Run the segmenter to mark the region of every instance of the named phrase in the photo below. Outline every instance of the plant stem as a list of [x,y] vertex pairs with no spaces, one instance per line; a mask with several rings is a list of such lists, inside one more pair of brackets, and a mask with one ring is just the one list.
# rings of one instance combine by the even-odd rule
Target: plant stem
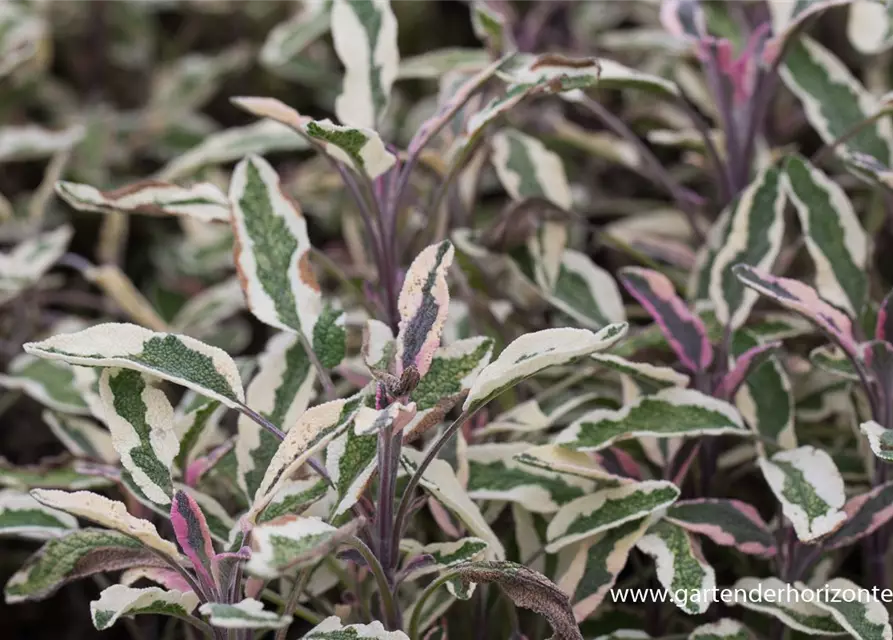
[[313,366],[316,369],[321,381],[327,401],[335,400],[337,397],[333,383],[327,371],[314,351],[307,336],[302,332],[298,332],[298,337]]
[[[296,581],[290,594],[288,599],[285,604],[283,611],[284,615],[291,615],[291,613],[298,605],[300,598],[308,583],[312,574],[313,566],[304,569]],[[274,640],[285,640],[287,636],[288,625],[277,630]]]
[[380,563],[370,548],[361,540],[354,535],[345,539],[343,543],[352,547],[361,554],[369,567],[378,586],[384,624],[388,630],[398,630],[400,626],[400,617],[392,591]]
[[379,432],[378,445],[378,461],[379,471],[378,502],[376,514],[376,522],[378,529],[378,556],[389,585],[393,586],[394,552],[394,507],[396,492],[396,478],[398,470],[400,449],[402,442],[402,434],[394,436],[389,429],[384,429]]
[[708,124],[684,95],[677,101],[687,114],[704,140],[706,156],[714,167],[722,208],[731,201],[733,189],[731,178],[726,165],[721,158],[711,136]]
[[424,472],[440,451],[462,425],[474,415],[483,407],[485,403],[481,403],[470,411],[464,411],[441,435],[438,439],[433,442],[422,461],[408,481],[399,505],[394,524],[393,538],[392,545],[396,548],[404,530],[409,509],[412,502],[413,494],[419,483]]
[[427,585],[416,601],[409,624],[408,630],[408,634],[411,640],[417,640],[420,638],[419,631],[419,627],[424,606],[437,589],[453,578],[457,576],[459,572],[454,571],[444,573]]
[[810,161],[813,165],[818,165],[828,155],[833,152],[835,148],[852,138],[868,126],[874,123],[882,117],[891,113],[888,109],[882,108],[872,115],[862,120],[849,128],[834,140],[824,145],[811,156]]

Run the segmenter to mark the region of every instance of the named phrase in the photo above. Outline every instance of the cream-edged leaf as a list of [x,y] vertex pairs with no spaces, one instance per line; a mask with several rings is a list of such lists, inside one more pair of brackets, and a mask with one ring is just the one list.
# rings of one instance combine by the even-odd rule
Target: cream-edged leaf
[[20,354],[10,362],[5,375],[0,375],[0,386],[10,389],[19,389],[28,396],[49,408],[65,414],[88,415],[90,411],[88,405],[77,387],[73,368],[64,362],[52,361],[26,354]]
[[[488,545],[486,557],[490,559],[501,560],[505,558],[505,550],[500,540],[487,523],[478,507],[468,496],[452,468],[446,461],[435,459],[425,470],[419,483],[431,496],[455,514],[465,525],[470,533],[485,541]],[[402,451],[402,464],[412,474],[422,459],[424,453],[407,448]]]
[[213,627],[225,629],[278,629],[288,626],[292,620],[292,615],[279,615],[272,611],[265,610],[263,603],[252,598],[247,598],[235,604],[228,604],[213,602],[208,602],[199,606],[199,612],[208,617],[208,621]]
[[139,541],[147,547],[175,560],[179,557],[179,552],[174,544],[160,537],[155,527],[152,523],[129,514],[124,503],[111,500],[100,495],[85,491],[71,492],[47,489],[33,489],[30,494],[41,504],[80,517],[125,534]]
[[782,187],[783,180],[781,171],[773,166],[763,170],[739,196],[732,210],[729,231],[715,257],[711,268],[709,286],[709,296],[719,322],[734,329],[743,325],[759,296],[756,292],[747,289],[731,270],[734,265],[743,263],[765,270],[771,270],[781,248],[784,234],[784,217],[785,191]]
[[153,332],[133,324],[109,323],[94,326],[79,332],[54,336],[41,342],[24,344],[26,352],[43,357],[91,367],[120,367],[143,372],[181,385],[218,400],[231,407],[238,407],[245,398],[237,367],[231,357],[222,350],[186,336]]
[[654,558],[658,581],[666,589],[671,600],[681,609],[691,615],[703,613],[708,609],[716,582],[714,570],[704,559],[697,543],[690,534],[680,527],[666,520],[662,520],[652,525],[636,545],[641,551]]
[[[258,371],[247,387],[246,404],[284,431],[290,430],[307,408],[312,398],[316,372],[301,341],[295,334],[283,332],[271,337],[258,359]],[[248,497],[254,495],[266,469],[279,444],[277,438],[246,415],[240,413],[237,424],[238,432],[235,453],[238,464],[238,484]]]
[[798,214],[808,250],[816,269],[815,284],[818,293],[826,300],[845,310],[854,318],[861,312],[868,292],[868,282],[866,274],[868,258],[868,238],[848,198],[842,189],[821,171],[799,156],[788,156],[785,165],[785,179],[786,187]]
[[109,629],[120,617],[130,617],[141,614],[156,614],[186,617],[198,606],[199,598],[194,592],[169,591],[157,587],[137,588],[117,584],[102,590],[99,599],[90,602],[91,619],[97,630]]
[[723,618],[717,621],[705,624],[698,627],[689,635],[689,640],[752,640],[753,636],[749,630],[739,621],[729,618]]
[[893,430],[888,430],[878,423],[874,421],[868,421],[860,424],[860,430],[867,439],[872,453],[884,462],[893,462]]
[[179,443],[174,424],[174,410],[163,391],[153,385],[153,378],[141,372],[127,369],[103,368],[99,384],[100,394],[105,410],[106,422],[111,433],[113,446],[120,456],[121,463],[144,495],[155,503],[161,505],[169,505],[172,492],[171,468],[179,450]]
[[189,216],[201,221],[228,221],[230,216],[229,205],[226,194],[214,183],[197,183],[187,187],[158,181],[146,180],[110,191],[102,191],[90,185],[63,181],[56,182],[56,193],[76,210],[104,213],[124,213],[157,216]]
[[69,225],[63,225],[53,230],[40,233],[19,243],[9,252],[0,252],[0,302],[4,302],[16,296],[22,291],[35,283],[50,269],[66,250],[73,234],[73,228]]
[[791,522],[799,539],[805,542],[813,541],[835,531],[848,517],[842,509],[845,503],[844,482],[836,465],[828,453],[812,446],[802,446],[795,449],[780,452],[769,458],[759,457],[758,462],[763,475],[782,507],[783,513]]
[[870,591],[844,578],[835,578],[827,583],[827,589],[816,589],[815,606],[830,613],[837,623],[851,635],[859,640],[891,640],[893,633],[890,622],[890,615],[886,607]]
[[548,543],[545,550],[549,553],[554,553],[571,544],[588,538],[631,521],[638,520],[673,503],[680,495],[679,489],[671,483],[662,481],[645,481],[599,490],[576,499],[565,505],[554,515],[548,526],[546,537]]
[[53,433],[72,454],[78,457],[91,459],[102,462],[111,463],[117,462],[119,457],[114,447],[110,433],[88,418],[60,414],[45,410],[42,415],[43,420]]
[[0,536],[12,536],[36,540],[45,540],[57,537],[78,528],[77,520],[65,512],[47,507],[28,494],[12,489],[0,490]]
[[337,616],[331,616],[325,619],[303,636],[303,640],[359,640],[365,638],[379,640],[409,640],[408,636],[401,631],[387,631],[381,622],[375,621],[369,624],[358,624],[344,625]]
[[747,577],[738,580],[732,589],[735,598],[734,603],[745,608],[775,617],[793,630],[812,635],[829,636],[846,635],[846,631],[838,624],[830,612],[816,606],[816,592],[800,584],[788,584],[774,577],[762,578]]
[[463,406],[464,411],[478,408],[507,389],[549,367],[567,364],[578,358],[609,348],[626,334],[627,327],[626,323],[610,324],[596,333],[583,329],[562,328],[545,330],[523,335],[508,345],[494,362],[484,368],[473,384]]
[[544,199],[563,209],[570,209],[573,203],[569,184],[561,158],[557,154],[550,150],[539,140],[514,129],[502,129],[491,138],[493,149],[492,161],[500,181],[512,199],[521,200],[536,197]]
[[251,556],[244,568],[251,574],[268,579],[274,578],[309,560],[313,560],[313,551],[338,535],[339,530],[318,518],[293,515],[285,515],[254,527],[251,533]]
[[410,266],[405,278],[398,302],[400,317],[399,330],[396,339],[396,365],[395,372],[398,377],[414,366],[419,376],[423,378],[430,368],[434,353],[440,344],[440,337],[449,309],[449,293],[446,276],[455,252],[452,243],[447,240],[435,245],[429,246],[418,255]]
[[259,156],[248,156],[237,165],[230,185],[229,198],[232,209],[232,222],[235,239],[235,261],[249,309],[264,323],[287,331],[300,332],[312,340],[314,326],[322,310],[321,294],[310,260],[311,245],[307,233],[307,224],[297,203],[283,192],[276,170]]
[[569,316],[583,328],[598,330],[612,323],[625,322],[626,316],[621,295],[616,282],[609,272],[596,265],[585,253],[566,248],[562,255],[556,279],[548,300],[558,309]]
[[77,144],[84,138],[86,131],[83,125],[74,125],[68,128],[60,130],[51,130],[38,125],[29,124],[0,127],[0,162],[18,162],[45,158],[71,148]]
[[[482,559],[488,546],[483,539],[472,537],[467,537],[455,541],[434,543],[422,545],[413,540],[407,541],[405,546],[407,551],[403,566],[407,569],[404,580],[415,580],[423,576],[448,569],[463,563]],[[413,568],[417,560],[424,558],[428,561]]]
[[663,438],[729,434],[744,436],[749,435],[737,410],[726,402],[694,390],[671,387],[648,396],[642,396],[634,402],[618,410],[596,409],[582,416],[555,437],[554,442],[570,448],[586,451],[596,451],[610,446],[616,441],[647,436]]
[[340,121],[347,124],[372,129],[379,124],[387,107],[392,84],[397,76],[399,65],[399,52],[397,48],[397,22],[388,0],[334,0],[331,17],[332,36],[336,52],[345,67],[345,72],[342,92],[335,101],[335,111]]

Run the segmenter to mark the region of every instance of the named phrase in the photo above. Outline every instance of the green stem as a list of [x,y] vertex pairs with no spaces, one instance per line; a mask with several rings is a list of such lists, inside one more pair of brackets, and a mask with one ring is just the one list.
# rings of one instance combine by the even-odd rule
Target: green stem
[[381,565],[372,550],[361,540],[355,536],[344,539],[344,543],[350,546],[362,555],[373,575],[378,587],[385,627],[389,630],[398,630],[400,627],[399,614],[394,596]]
[[[313,571],[313,567],[307,567],[301,573],[296,581],[287,601],[283,609],[284,614],[289,615],[297,609],[300,598],[310,580]],[[288,625],[278,629],[273,640],[286,640],[288,629]]]
[[420,638],[419,631],[419,627],[421,620],[421,616],[424,606],[437,589],[459,574],[455,571],[445,573],[430,583],[419,596],[416,602],[410,621],[408,629],[408,634],[411,640],[417,640]]

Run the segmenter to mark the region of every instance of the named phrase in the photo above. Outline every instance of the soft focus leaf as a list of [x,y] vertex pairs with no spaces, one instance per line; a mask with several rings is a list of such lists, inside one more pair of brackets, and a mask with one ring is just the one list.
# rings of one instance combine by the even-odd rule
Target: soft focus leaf
[[199,598],[194,592],[167,591],[156,587],[138,589],[118,584],[110,586],[102,591],[99,598],[90,603],[92,621],[97,630],[109,629],[120,617],[130,617],[141,614],[151,614],[174,615],[181,617],[187,616],[198,606]]
[[210,602],[203,604],[199,607],[199,612],[208,617],[208,621],[213,627],[227,629],[278,629],[288,626],[292,620],[292,616],[288,615],[281,616],[274,612],[265,610],[262,602],[249,598],[247,598],[237,603],[229,604]]

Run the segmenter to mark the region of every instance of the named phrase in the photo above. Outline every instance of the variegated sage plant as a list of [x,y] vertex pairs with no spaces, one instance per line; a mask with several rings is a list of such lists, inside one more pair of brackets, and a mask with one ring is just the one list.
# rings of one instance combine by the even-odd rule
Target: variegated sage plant
[[[255,52],[241,45],[166,69],[143,112],[119,114],[109,126],[128,143],[104,159],[139,156],[141,141],[151,140],[164,165],[148,179],[112,180],[90,153],[106,120],[100,111],[59,131],[30,126],[0,126],[0,162],[52,158],[22,214],[0,197],[0,229],[19,242],[0,257],[0,311],[59,287],[50,268],[66,266],[104,295],[95,316],[55,316],[52,330],[24,344],[0,379],[13,403],[22,394],[43,407],[42,420],[69,454],[30,466],[0,462],[0,534],[43,542],[5,584],[7,603],[43,601],[71,582],[92,577],[103,589],[89,610],[97,630],[149,614],[170,616],[173,637],[427,640],[445,638],[792,638],[808,635],[893,640],[886,601],[860,587],[889,587],[893,448],[893,295],[872,268],[872,238],[891,215],[893,147],[888,78],[867,85],[809,30],[835,11],[849,11],[849,41],[860,53],[888,53],[893,44],[892,4],[871,0],[592,2],[468,2],[477,49],[441,49],[402,59],[397,46],[399,4],[383,0],[313,1],[271,30],[255,58],[274,76],[311,83],[317,61],[340,88],[328,100],[325,81],[313,86],[322,118],[315,119],[272,97],[232,96],[230,104],[257,122],[209,133],[198,109],[226,75],[246,69]],[[151,259],[162,280],[198,282],[192,297],[172,311],[140,290],[120,265],[129,219],[177,219],[178,242],[158,242]],[[52,17],[27,3],[0,5],[0,78],[18,80],[37,67]],[[98,266],[73,250],[74,223],[50,224],[53,192],[74,211],[102,214]],[[802,116],[822,142],[810,158],[778,143],[778,103]],[[615,195],[598,162],[642,177],[671,203]],[[326,211],[347,251],[314,248],[312,211]],[[409,109],[401,81],[435,80],[439,92]],[[596,236],[608,259],[592,260],[587,233],[599,215],[610,215]],[[648,97],[627,119],[614,114],[612,99]],[[199,132],[197,145],[172,152],[177,136]],[[266,336],[254,350],[245,308]],[[653,588],[657,591],[623,600],[621,590]],[[275,159],[313,152],[296,167]],[[656,146],[681,155],[671,167]]]

